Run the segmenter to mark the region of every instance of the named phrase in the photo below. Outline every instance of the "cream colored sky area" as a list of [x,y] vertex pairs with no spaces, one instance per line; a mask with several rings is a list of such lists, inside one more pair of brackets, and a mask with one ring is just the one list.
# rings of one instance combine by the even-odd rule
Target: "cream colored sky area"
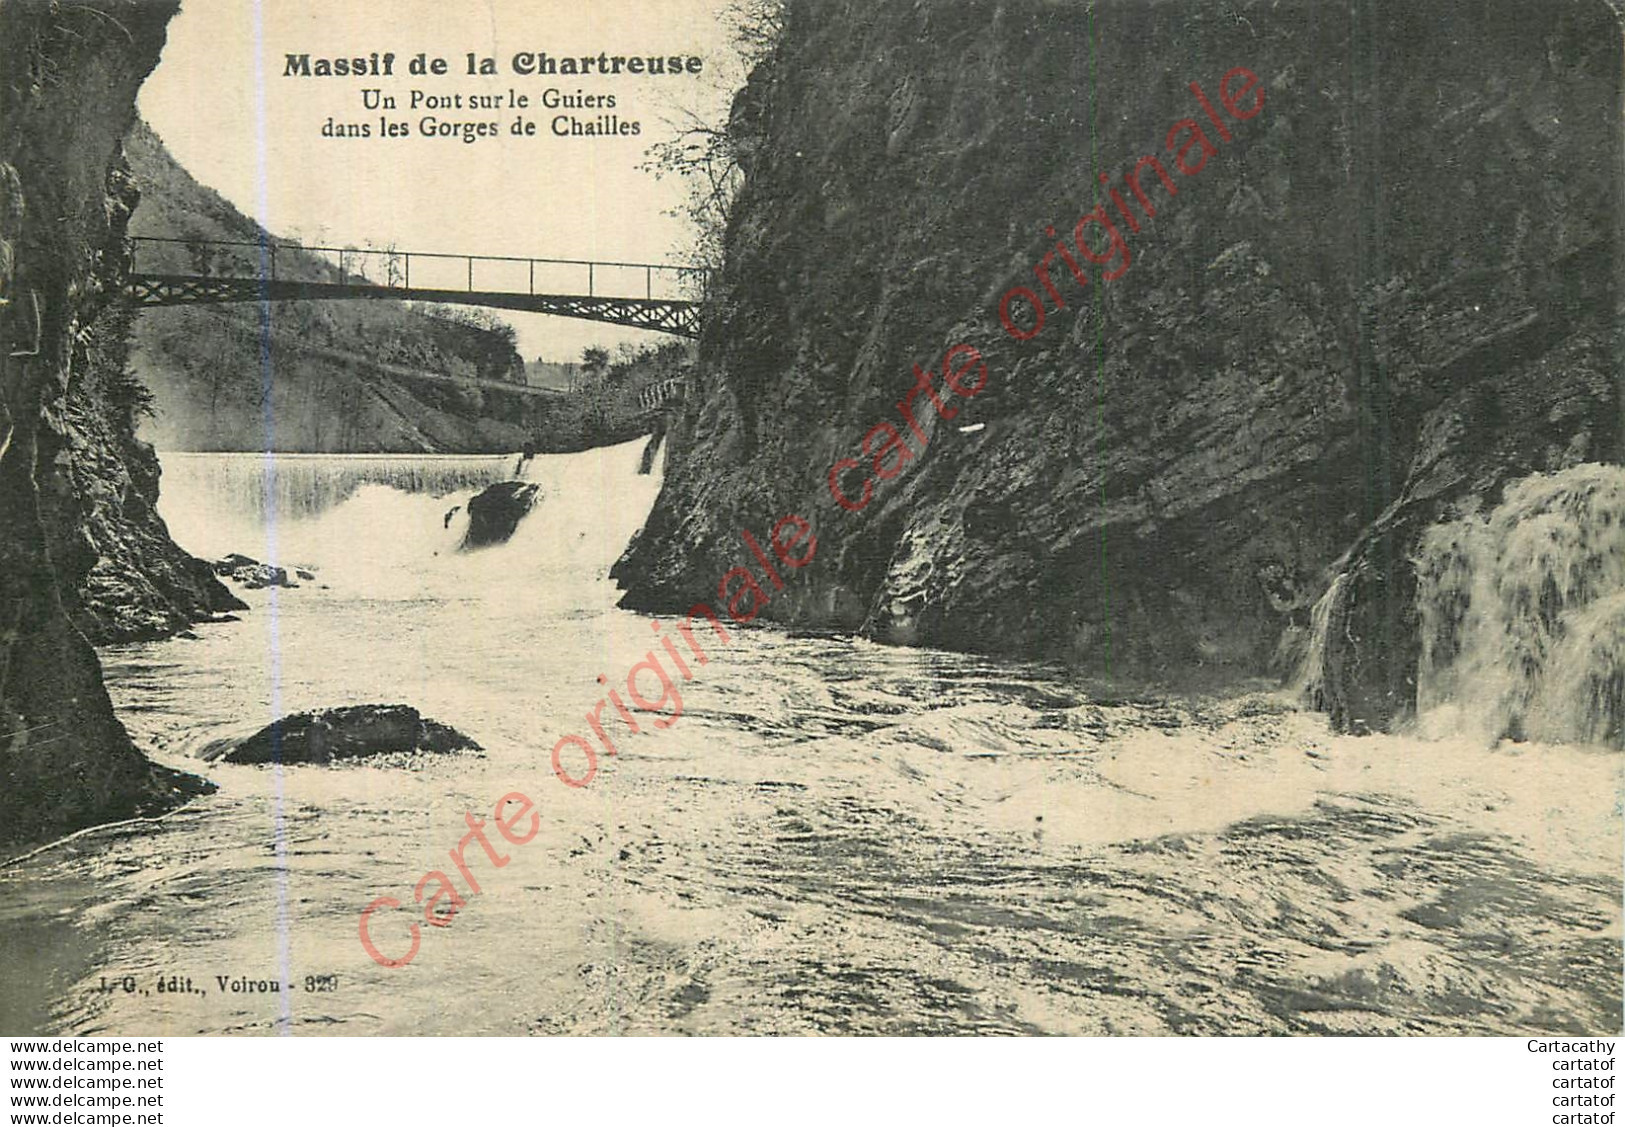
[[[664,213],[681,203],[681,186],[639,170],[650,144],[670,135],[686,109],[720,121],[743,73],[721,14],[726,0],[491,0],[479,4],[460,0],[184,0],[159,64],[139,96],[141,111],[184,167],[275,233],[333,245],[373,245],[454,253],[665,262],[685,260],[686,224]],[[520,52],[578,56],[696,55],[705,61],[698,76],[520,76],[510,62]],[[505,314],[519,330],[526,357],[575,357],[585,343],[660,338],[581,321]],[[511,137],[506,128],[520,110],[410,109],[414,89],[426,95],[528,94],[538,131],[534,137]],[[293,77],[283,74],[288,53],[324,58],[367,56],[395,52],[394,77]],[[608,113],[642,126],[637,137],[567,138],[552,135],[550,123],[560,113],[588,122]],[[420,119],[428,115],[448,121],[500,121],[503,134],[470,142],[420,136]],[[567,94],[614,95],[615,108],[543,109],[538,102],[549,87]],[[365,88],[396,98],[397,109],[382,113],[412,130],[407,138],[380,138],[380,111],[363,108]],[[328,119],[371,126],[370,138],[327,139],[320,131]],[[445,76],[412,76],[407,63],[420,52],[448,62]],[[496,58],[497,76],[470,77],[465,62],[468,53]]]

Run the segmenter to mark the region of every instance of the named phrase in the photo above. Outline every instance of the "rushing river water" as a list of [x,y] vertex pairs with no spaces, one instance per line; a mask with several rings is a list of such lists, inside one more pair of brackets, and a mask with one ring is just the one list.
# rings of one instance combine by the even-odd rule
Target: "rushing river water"
[[[196,636],[103,651],[109,686],[124,722],[157,760],[210,777],[220,790],[159,821],[93,831],[1,872],[5,1027],[71,1033],[892,1033],[1615,1032],[1621,1022],[1620,756],[1597,747],[1341,737],[1264,691],[1223,700],[1121,699],[1043,666],[768,630],[742,629],[682,686],[682,718],[663,732],[646,723],[584,789],[562,786],[548,763],[554,739],[583,729],[583,713],[653,645],[648,620],[617,609],[607,570],[652,504],[659,478],[637,476],[637,445],[531,462],[543,499],[506,546],[457,553],[471,492],[514,473],[514,459],[282,458],[211,455],[165,457],[164,510],[180,543],[208,558],[234,551],[314,571],[299,589],[248,592],[242,621],[198,626]],[[476,738],[485,753],[348,766],[268,768],[201,762],[202,747],[301,708],[401,701]],[[447,854],[502,795],[517,789],[537,801],[541,832],[496,869],[474,844],[466,856],[481,887],[448,927],[426,927],[409,966],[380,967],[357,942],[360,910],[381,895],[407,904],[424,872],[457,872]],[[374,917],[379,947],[405,952],[406,911]]]

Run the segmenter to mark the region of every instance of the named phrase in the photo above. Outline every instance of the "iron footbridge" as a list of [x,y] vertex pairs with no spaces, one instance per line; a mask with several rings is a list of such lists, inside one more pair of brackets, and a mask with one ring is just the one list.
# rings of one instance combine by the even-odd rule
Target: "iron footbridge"
[[[131,266],[125,299],[139,307],[245,302],[389,299],[478,306],[575,318],[665,333],[691,339],[698,336],[698,310],[709,272],[702,267],[647,263],[473,255],[304,246],[290,243],[177,239],[139,236],[128,239]],[[293,250],[301,252],[297,261],[289,262]]]

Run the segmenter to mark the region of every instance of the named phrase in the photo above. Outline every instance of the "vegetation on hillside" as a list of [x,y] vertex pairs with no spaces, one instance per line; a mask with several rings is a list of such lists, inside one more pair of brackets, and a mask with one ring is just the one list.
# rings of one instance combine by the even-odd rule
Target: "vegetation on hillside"
[[[396,301],[288,302],[272,305],[269,356],[262,351],[260,312],[254,305],[189,306],[147,310],[137,319],[132,359],[135,373],[153,392],[155,408],[143,431],[162,448],[240,450],[264,447],[303,451],[512,449],[524,442],[524,413],[504,403],[498,412],[478,388],[423,391],[424,384],[407,384],[384,365],[467,379],[523,383],[524,371],[512,328],[484,311],[421,306]],[[131,235],[182,240],[171,244],[139,243],[135,265],[139,271],[249,274],[258,262],[263,233],[257,224],[177,164],[150,128],[138,121],[127,138],[128,159],[143,197],[131,223]],[[389,254],[360,247],[342,263],[299,248],[296,243],[273,237],[277,276],[327,282],[388,269]],[[231,249],[205,244],[233,241],[251,245]]]

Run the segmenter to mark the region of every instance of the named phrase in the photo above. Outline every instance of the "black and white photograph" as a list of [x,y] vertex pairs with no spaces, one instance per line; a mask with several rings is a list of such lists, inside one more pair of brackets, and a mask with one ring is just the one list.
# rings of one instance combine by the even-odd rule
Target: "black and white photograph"
[[[1625,9],[1607,0],[0,0],[0,1030],[17,1054],[104,1038],[1513,1038],[1608,1061],[1622,1025],[1625,700]],[[1552,1058],[1527,1122],[1611,1123],[1612,1084]]]

